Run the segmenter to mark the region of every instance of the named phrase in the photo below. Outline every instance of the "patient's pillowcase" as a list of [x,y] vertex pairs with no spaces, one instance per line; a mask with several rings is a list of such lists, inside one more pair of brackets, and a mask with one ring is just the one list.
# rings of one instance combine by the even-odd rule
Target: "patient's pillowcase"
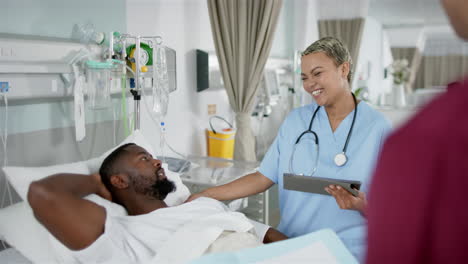
[[30,207],[26,202],[20,202],[0,210],[0,233],[8,244],[16,249],[26,258],[36,263],[54,263],[55,261],[52,245],[49,240],[49,235],[47,230],[36,220]]
[[[69,173],[88,174],[97,172],[104,158],[113,151],[113,148],[99,157],[86,161],[43,167],[4,167],[3,170],[7,178],[15,190],[24,201],[5,208],[0,209],[0,236],[10,245],[15,248],[31,261],[41,263],[62,263],[67,262],[67,259],[63,259],[63,252],[59,254],[61,258],[57,259],[56,254],[50,254],[54,251],[68,250],[52,236],[35,218],[31,209],[27,201],[27,193],[30,183],[56,173]],[[175,183],[177,190],[166,197],[165,202],[170,206],[178,205],[184,202],[190,194],[189,190],[182,182],[178,174],[168,170],[166,164],[162,166],[165,168],[167,177]],[[104,207],[109,215],[126,215],[125,209],[120,205],[113,203],[93,194],[86,197],[88,199]],[[140,131],[136,131],[122,142],[119,146],[127,143],[134,143],[144,148],[150,153],[155,156],[151,146],[143,137]]]

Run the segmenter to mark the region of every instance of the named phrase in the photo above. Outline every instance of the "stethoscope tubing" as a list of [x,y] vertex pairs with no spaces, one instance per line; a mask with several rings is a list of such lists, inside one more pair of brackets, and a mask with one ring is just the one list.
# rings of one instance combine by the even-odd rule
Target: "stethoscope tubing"
[[[299,143],[302,137],[306,134],[310,133],[314,135],[315,143],[317,147],[317,154],[316,156],[314,169],[312,171],[311,176],[314,174],[317,169],[319,152],[319,139],[317,133],[312,130],[312,126],[316,116],[321,106],[318,106],[314,112],[310,121],[309,125],[308,130],[302,132],[296,140],[294,145],[293,152],[292,152],[289,164],[289,169],[291,173],[294,173],[293,168],[293,157],[295,153],[297,144]],[[357,108],[357,101],[355,95],[351,92],[352,95],[355,107],[352,121],[350,129],[348,132],[345,144],[343,148],[342,153],[346,158],[346,152],[354,126],[357,114],[358,109]]]

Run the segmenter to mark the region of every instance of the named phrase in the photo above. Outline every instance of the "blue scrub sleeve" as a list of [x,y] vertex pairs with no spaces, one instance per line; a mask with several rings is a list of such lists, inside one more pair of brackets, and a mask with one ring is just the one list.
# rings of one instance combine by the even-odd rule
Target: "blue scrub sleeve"
[[279,160],[280,154],[279,143],[281,135],[281,131],[277,136],[267,152],[264,157],[260,165],[259,172],[268,178],[272,181],[277,184],[278,182],[278,172],[279,168],[278,167],[280,162]]

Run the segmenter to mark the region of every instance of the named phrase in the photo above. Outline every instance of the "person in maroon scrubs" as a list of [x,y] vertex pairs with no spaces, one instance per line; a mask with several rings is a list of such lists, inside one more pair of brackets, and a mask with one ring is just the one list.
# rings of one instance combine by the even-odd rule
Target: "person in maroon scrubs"
[[[468,78],[450,85],[446,93],[435,99],[425,107],[413,118],[388,138],[381,154],[370,189],[367,215],[368,219],[368,246],[366,263],[372,264],[399,263],[468,263],[468,86]],[[461,38],[468,40],[468,0],[441,0],[454,29]]]

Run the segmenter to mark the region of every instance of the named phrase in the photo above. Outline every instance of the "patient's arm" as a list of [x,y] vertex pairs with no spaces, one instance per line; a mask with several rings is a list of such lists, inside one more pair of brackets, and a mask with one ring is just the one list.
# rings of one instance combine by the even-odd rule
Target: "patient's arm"
[[264,237],[263,243],[265,243],[265,244],[283,240],[288,239],[288,237],[282,233],[277,230],[273,228],[269,228]]
[[67,174],[56,174],[35,182],[31,183],[28,193],[28,200],[33,210],[35,217],[60,241],[66,246],[73,250],[77,250],[82,249],[92,244],[104,231],[104,227],[106,216],[106,212],[104,208],[94,203],[81,198],[89,194],[96,193],[101,195],[106,193],[106,189],[100,181],[98,177],[93,177],[89,175]]

